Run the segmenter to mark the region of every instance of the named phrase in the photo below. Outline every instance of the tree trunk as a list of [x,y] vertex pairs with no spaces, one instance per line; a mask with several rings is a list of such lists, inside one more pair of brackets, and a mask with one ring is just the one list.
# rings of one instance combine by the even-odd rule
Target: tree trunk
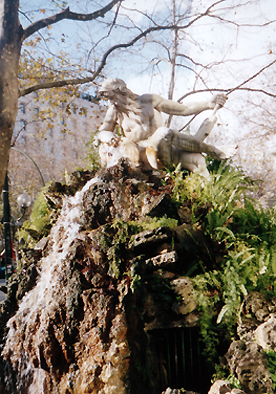
[[[173,37],[173,45],[171,59],[170,63],[171,65],[171,76],[169,90],[168,95],[168,99],[172,101],[173,97],[175,86],[176,62],[178,45],[178,40],[179,42],[178,35],[178,29],[173,32],[174,39]],[[172,12],[172,22],[174,26],[176,23],[176,5],[175,0],[173,0],[172,3],[173,7]],[[166,124],[167,127],[170,127],[173,116],[174,115],[169,115]]]
[[2,189],[8,164],[10,145],[17,113],[18,91],[18,66],[21,46],[22,28],[18,19],[18,14],[19,0],[0,0],[0,192]]

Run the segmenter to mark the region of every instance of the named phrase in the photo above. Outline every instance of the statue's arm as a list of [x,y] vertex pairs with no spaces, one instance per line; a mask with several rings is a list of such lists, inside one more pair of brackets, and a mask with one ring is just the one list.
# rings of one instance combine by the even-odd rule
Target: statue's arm
[[185,105],[175,102],[171,100],[165,99],[158,95],[152,95],[152,104],[158,111],[166,113],[172,115],[177,115],[184,116],[196,114],[209,109],[214,109],[217,102],[221,106],[223,106],[226,100],[226,96],[222,95],[215,96],[210,100],[206,100],[199,102],[190,102],[189,104]]
[[113,132],[115,130],[117,122],[117,116],[116,112],[112,106],[107,110],[107,111],[102,125],[101,125],[99,129],[100,131],[104,130]]

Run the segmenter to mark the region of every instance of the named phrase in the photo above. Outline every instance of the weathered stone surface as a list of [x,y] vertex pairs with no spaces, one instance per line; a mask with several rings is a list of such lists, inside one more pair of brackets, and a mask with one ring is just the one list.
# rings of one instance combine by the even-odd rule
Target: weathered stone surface
[[84,214],[87,226],[92,229],[99,227],[99,226],[109,222],[113,219],[112,214],[112,204],[110,191],[108,185],[99,182],[92,185],[89,190],[84,197],[83,202],[83,206]]
[[195,310],[197,306],[196,301],[194,297],[193,290],[193,286],[191,280],[187,277],[177,277],[179,278],[173,280],[170,282],[173,289],[176,293],[177,295],[181,296],[181,302],[175,302],[172,307],[172,308],[175,313],[185,315]]
[[34,250],[42,251],[45,250],[46,247],[48,243],[48,237],[44,237],[34,246]]
[[270,374],[267,367],[265,355],[262,348],[254,341],[249,341],[239,340],[232,343],[226,355],[229,367],[232,373],[236,374],[240,382],[242,389],[248,394],[260,394],[272,392],[272,384]]
[[231,390],[229,382],[224,380],[217,380],[211,387],[209,392],[207,393],[210,394],[246,394],[243,390],[237,389],[235,388]]
[[149,266],[151,265],[154,269],[167,269],[171,266],[175,264],[178,260],[178,256],[176,252],[177,251],[172,251],[165,253],[155,256],[150,259],[146,260],[146,265]]
[[267,366],[267,358],[263,350],[275,350],[276,338],[275,331],[276,327],[275,316],[275,299],[267,301],[262,293],[255,292],[250,292],[244,301],[240,320],[238,324],[237,330],[240,340],[233,342],[230,347],[226,355],[229,367],[232,373],[235,373],[240,381],[242,389],[248,394],[260,394],[272,392],[272,385],[271,376]]
[[250,292],[246,298],[245,299],[243,308],[245,313],[245,315],[250,315],[257,320],[256,325],[257,325],[261,322],[263,322],[268,315],[274,310],[276,310],[275,304],[272,303],[274,302],[268,302],[263,294],[256,292]]
[[13,314],[17,307],[17,303],[23,298],[23,296],[35,286],[35,283],[38,276],[38,267],[35,263],[35,259],[39,256],[41,256],[36,253],[30,253],[30,252],[26,254],[29,256],[25,256],[24,263],[21,268],[16,275],[12,275],[6,288],[7,297],[5,301],[1,303],[1,315],[2,319],[1,323],[5,322],[9,317]]
[[[171,242],[171,231],[167,228],[159,228],[148,233],[149,237],[145,236],[147,245],[144,250],[148,255],[141,258],[139,250],[144,248],[139,240],[140,234],[136,239],[137,243],[133,249],[129,248],[130,235],[125,244],[121,243],[118,261],[113,253],[115,247],[112,238],[120,228],[105,226],[115,220],[129,220],[141,216],[141,206],[135,203],[140,192],[148,193],[149,199],[142,198],[145,205],[153,195],[158,196],[159,191],[155,189],[157,181],[142,174],[138,183],[134,178],[129,178],[125,166],[113,169],[101,179],[95,177],[82,191],[71,197],[65,197],[60,215],[47,240],[37,247],[36,254],[39,261],[36,266],[29,264],[25,273],[26,278],[35,277],[24,286],[24,277],[10,283],[7,300],[13,305],[6,320],[11,317],[8,323],[8,334],[3,352],[6,368],[6,385],[5,389],[7,394],[37,392],[67,394],[71,392],[101,394],[145,393],[149,391],[158,394],[161,390],[158,385],[162,378],[158,379],[149,377],[153,370],[147,357],[147,335],[144,329],[145,324],[142,314],[134,306],[137,302],[144,303],[147,292],[131,290],[131,281],[137,271],[131,269],[131,261],[143,262],[147,259],[161,255],[165,256],[164,249],[168,250],[169,246],[162,246],[165,241]],[[110,270],[111,263],[118,266],[118,278],[113,275],[114,271]],[[164,307],[162,301],[152,298],[154,304]],[[172,314],[170,301],[165,308]],[[16,302],[23,297],[28,292],[19,306]],[[175,251],[170,258],[178,258]],[[162,370],[157,374],[165,374]],[[160,281],[161,290],[163,285]]]
[[140,196],[140,200],[146,198],[148,199],[147,204],[143,204],[142,211],[142,215],[157,216],[163,216],[166,211],[169,207],[169,200],[168,196],[166,192],[164,192],[157,195],[154,195],[149,198],[149,194]]
[[[164,391],[160,394],[179,394],[183,393],[183,390],[177,389],[172,389],[169,387],[165,390],[167,391]],[[199,394],[193,391],[186,391],[185,389],[185,394]]]
[[224,394],[231,393],[231,389],[229,383],[229,382],[222,380],[217,380],[212,386],[209,391],[208,394]]
[[258,345],[262,347],[265,350],[271,350],[276,351],[276,318],[274,314],[272,314],[267,321],[258,326],[254,333],[254,336],[256,340]]
[[137,254],[148,252],[149,253],[153,253],[156,247],[160,245],[171,241],[172,235],[171,230],[166,227],[159,227],[152,230],[146,230],[132,237],[132,238],[129,244],[129,249],[133,250]]
[[192,218],[191,209],[189,207],[185,206],[180,206],[177,211],[180,219],[182,223],[191,223],[191,216]]
[[[154,350],[149,351],[148,330],[191,326],[198,324],[199,314],[193,294],[192,282],[184,275],[188,264],[200,260],[208,269],[217,263],[211,240],[191,225],[189,205],[177,208],[173,214],[182,224],[173,229],[163,226],[129,235],[126,230],[121,239],[116,237],[127,221],[141,218],[145,213],[149,215],[164,215],[163,208],[170,200],[170,187],[163,189],[158,175],[135,172],[123,162],[117,166],[101,173],[73,196],[74,185],[66,191],[67,196],[62,196],[61,189],[51,191],[58,198],[51,204],[62,204],[61,213],[48,238],[42,241],[33,252],[21,251],[22,271],[9,282],[7,300],[1,306],[1,332],[7,334],[3,354],[6,363],[0,365],[0,375],[5,369],[6,379],[5,394],[25,393],[66,394],[74,393],[111,394],[161,394],[179,394],[181,390],[168,388],[167,376],[164,366]],[[266,364],[264,349],[275,349],[275,323],[276,303],[274,299],[268,303],[260,293],[250,293],[244,301],[238,332],[241,340],[232,343],[225,357],[230,371],[238,377],[244,390],[230,389],[228,384],[213,386],[208,394],[262,394],[272,392],[272,382]]]
[[163,201],[167,201],[168,194],[161,187],[160,177],[150,174],[147,176],[142,172],[131,169],[126,161],[124,159],[118,166],[112,167],[105,172],[101,171],[99,181],[91,186],[84,196],[83,201],[84,225],[89,228],[93,229],[110,222],[115,219],[126,221],[137,219],[160,209],[160,204],[164,207]]

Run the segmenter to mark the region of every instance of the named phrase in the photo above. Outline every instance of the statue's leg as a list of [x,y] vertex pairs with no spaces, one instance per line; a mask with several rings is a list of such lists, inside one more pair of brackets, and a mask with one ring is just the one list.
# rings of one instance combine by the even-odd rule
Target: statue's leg
[[153,167],[150,165],[147,154],[146,153],[146,148],[142,146],[142,147],[138,145],[139,153],[139,165],[141,169],[146,171],[151,170],[152,170]]
[[181,150],[174,146],[170,145],[166,139],[160,141],[158,148],[158,156],[163,164],[164,166],[173,164],[177,165],[181,162],[182,167],[192,172],[197,173],[207,178],[210,175],[207,169],[205,160],[204,156],[200,153],[196,153],[188,152]]
[[165,127],[161,127],[156,130],[152,136],[145,141],[142,141],[138,144],[145,144],[147,157],[152,168],[159,169],[168,164],[178,164],[178,161],[173,157],[175,149],[182,151],[193,153],[207,153],[213,158],[224,160],[230,157],[235,153],[236,147],[234,146],[223,147],[220,149],[196,139],[192,136],[169,129]]
[[181,163],[182,167],[194,173],[197,173],[201,175],[206,178],[210,175],[206,165],[206,162],[204,156],[200,153],[193,153],[182,151],[178,149],[174,149],[174,155],[173,159],[175,164]]
[[191,136],[183,133],[175,132],[174,131],[172,140],[172,144],[179,149],[187,152],[200,153],[205,153],[209,154],[213,158],[215,158],[223,160],[229,158],[233,153],[233,147],[228,151],[226,148],[224,151],[220,150],[213,146],[200,141]]
[[139,148],[137,144],[124,137],[123,139],[122,137],[121,149],[122,155],[130,160],[130,163],[135,167],[139,167],[140,165],[140,155]]
[[166,163],[171,164],[171,153],[172,145],[173,131],[166,127],[159,127],[147,140],[139,142],[139,146],[142,147],[144,146],[148,162],[152,168],[157,169],[162,169]]

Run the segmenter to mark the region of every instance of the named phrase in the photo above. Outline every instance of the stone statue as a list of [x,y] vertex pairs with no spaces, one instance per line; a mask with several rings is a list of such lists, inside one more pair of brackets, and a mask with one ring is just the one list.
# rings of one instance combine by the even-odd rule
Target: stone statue
[[[162,112],[172,115],[185,116],[199,113],[205,110],[221,107],[225,104],[227,97],[223,95],[216,95],[212,99],[185,105],[161,97],[155,94],[148,94],[138,95],[129,90],[123,80],[117,78],[106,80],[100,89],[100,93],[111,102],[112,106],[108,109],[103,123],[95,139],[96,146],[100,143],[99,152],[101,164],[108,167],[116,164],[121,157],[128,157],[133,166],[148,169],[161,169],[167,164],[176,164],[181,163],[184,168],[207,177],[209,173],[206,167],[205,159],[202,153],[206,153],[214,158],[225,159],[232,156],[236,149],[232,146],[219,149],[203,142],[205,135],[198,132],[195,137],[164,127]],[[115,133],[117,125],[122,129],[124,136],[120,137]]]

